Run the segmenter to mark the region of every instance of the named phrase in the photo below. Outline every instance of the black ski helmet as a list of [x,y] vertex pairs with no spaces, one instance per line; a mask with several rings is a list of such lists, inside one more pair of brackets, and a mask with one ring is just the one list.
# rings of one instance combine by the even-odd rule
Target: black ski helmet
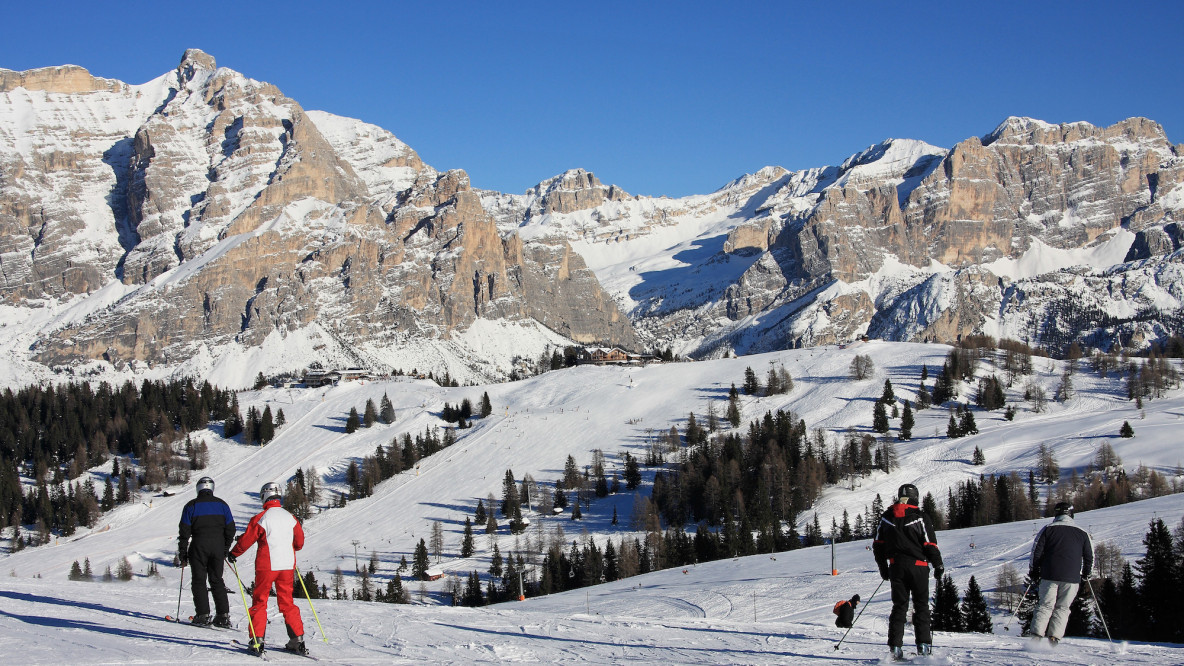
[[1074,513],[1074,509],[1071,503],[1062,501],[1057,503],[1054,508],[1054,516],[1068,515],[1069,517],[1073,517]]
[[198,480],[196,487],[197,494],[199,495],[205,492],[213,493],[215,485],[214,481],[211,477],[205,476]]
[[919,491],[915,485],[911,484],[904,484],[899,487],[897,495],[901,503],[907,503],[915,506],[919,504]]
[[271,499],[281,499],[281,493],[280,486],[274,482],[267,482],[261,487],[259,495],[261,503],[265,503]]

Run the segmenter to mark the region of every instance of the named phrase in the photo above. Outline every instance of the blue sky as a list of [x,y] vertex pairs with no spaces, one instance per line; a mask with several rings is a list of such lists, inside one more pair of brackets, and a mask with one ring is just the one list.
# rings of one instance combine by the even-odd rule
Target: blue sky
[[0,67],[17,70],[68,63],[80,65],[97,75],[139,84],[174,68],[187,47],[202,48],[227,67],[272,83],[304,106],[371,122],[392,131],[437,169],[464,168],[476,187],[517,193],[568,168],[583,167],[635,194],[679,196],[713,191],[734,178],[771,164],[796,169],[834,164],[884,138],[915,138],[946,147],[968,137],[984,135],[1009,115],[1026,115],[1052,122],[1086,121],[1104,126],[1134,115],[1159,121],[1174,142],[1184,142],[1184,2],[1137,3],[1055,2],[989,3],[927,2],[624,2],[282,3],[59,3],[47,1],[5,8]]

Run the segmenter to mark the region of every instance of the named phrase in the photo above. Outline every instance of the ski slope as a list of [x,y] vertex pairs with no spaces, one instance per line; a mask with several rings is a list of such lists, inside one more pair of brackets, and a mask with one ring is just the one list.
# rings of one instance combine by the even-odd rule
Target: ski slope
[[[178,571],[172,567],[179,514],[200,475],[210,474],[241,528],[259,508],[256,492],[265,481],[285,482],[300,468],[315,467],[326,491],[341,492],[347,465],[398,437],[445,425],[438,417],[443,406],[489,393],[494,414],[457,433],[457,443],[375,488],[374,495],[310,517],[298,565],[327,585],[339,566],[353,588],[355,550],[362,565],[374,551],[380,562],[374,582],[382,586],[438,519],[446,530],[445,556],[433,565],[454,576],[488,569],[491,545],[478,526],[474,558],[457,556],[465,517],[490,493],[499,498],[506,469],[553,485],[570,454],[582,469],[598,447],[606,453],[609,475],[622,469],[621,452],[644,456],[648,440],[676,426],[681,430],[690,411],[703,424],[709,401],[722,418],[731,384],[741,385],[747,366],[763,381],[770,367],[784,367],[795,379],[792,393],[767,397],[742,396],[742,429],[768,411],[787,408],[837,442],[849,429],[868,432],[874,402],[889,378],[899,399],[912,399],[924,364],[934,377],[949,350],[946,346],[873,341],[849,346],[794,350],[740,358],[634,367],[579,367],[507,384],[453,388],[408,378],[307,389],[268,389],[240,394],[240,407],[283,409],[287,421],[270,444],[260,448],[220,439],[217,429],[193,435],[210,443],[210,466],[171,497],[143,491],[140,502],[108,512],[94,528],[43,546],[0,556],[0,643],[47,662],[65,657],[81,663],[224,661],[229,635],[157,622],[177,609]],[[700,565],[511,605],[472,610],[437,606],[443,581],[425,584],[427,602],[409,607],[326,601],[316,603],[331,641],[313,647],[338,662],[426,660],[449,662],[582,659],[598,663],[628,659],[685,663],[781,663],[833,657],[833,602],[857,592],[866,599],[879,581],[863,541],[838,546],[840,576],[830,577],[829,551],[816,549]],[[1039,443],[1052,446],[1065,475],[1086,469],[1101,442],[1111,443],[1129,471],[1142,463],[1174,480],[1183,457],[1176,436],[1184,410],[1184,391],[1177,389],[1137,410],[1115,377],[1101,378],[1082,364],[1074,380],[1076,396],[1037,415],[1021,398],[1022,380],[1006,396],[1019,412],[1011,423],[998,412],[974,414],[981,434],[956,440],[945,439],[946,409],[918,411],[913,441],[897,443],[900,469],[825,491],[815,507],[824,529],[845,510],[858,515],[880,494],[886,502],[901,483],[913,483],[943,501],[947,487],[982,474],[1033,468]],[[1037,521],[938,534],[960,590],[973,573],[989,595],[997,568],[1010,561],[1023,569]],[[627,536],[635,494],[624,492],[592,503],[582,522],[527,512],[533,527],[516,539],[503,527],[496,538],[502,553],[524,549],[525,538],[563,528],[567,540]],[[1129,560],[1142,555],[1142,536],[1153,514],[1177,527],[1184,512],[1184,494],[1080,515],[1096,541],[1115,541]],[[1115,659],[1094,641],[1070,641],[1055,655],[1029,654],[1018,639],[958,636],[955,661],[1085,663]],[[139,574],[155,561],[165,579],[141,578],[127,584],[82,584],[66,580],[71,563],[89,558],[96,575],[126,556]],[[886,610],[872,604],[839,658],[877,659],[882,647]],[[387,394],[396,408],[396,422],[345,434],[347,413]],[[1120,661],[1184,664],[1184,653],[1167,647],[1129,646]],[[1051,396],[1065,366],[1060,362],[1034,358],[1036,380]],[[877,372],[865,381],[848,379],[848,366],[856,353],[871,356]],[[71,640],[57,651],[40,645],[49,628]],[[975,445],[985,451],[986,466],[969,464]],[[1134,439],[1116,437],[1123,420],[1135,427]],[[250,556],[239,562],[244,581],[253,578]],[[182,596],[182,614],[192,611],[187,588]],[[645,493],[654,470],[645,470]],[[621,524],[609,524],[615,507]],[[418,597],[419,583],[407,586]]]
[[[669,664],[721,664],[877,663],[884,661],[888,595],[885,589],[872,596],[880,580],[864,541],[837,545],[838,576],[831,576],[828,546],[720,561],[644,575],[586,589],[476,609],[414,604],[408,606],[324,600],[314,602],[325,633],[320,632],[306,601],[300,601],[310,651],[324,661],[347,664],[428,662],[437,663],[563,662]],[[0,583],[0,645],[30,664],[259,663],[230,640],[244,640],[243,612],[236,597],[231,610],[240,631],[204,629],[164,622],[163,615],[176,613],[180,580],[177,570],[166,568],[163,578],[104,584],[5,576]],[[915,660],[923,664],[1178,664],[1184,662],[1184,646],[1067,638],[1055,651],[1015,635],[1018,625],[1002,613],[995,613],[995,635],[934,633],[935,655]],[[969,530],[938,533],[948,568],[961,590],[973,574],[990,595],[995,569],[1008,562],[1025,564],[1033,530],[1046,521],[1040,520],[975,529],[975,549],[968,549]],[[1184,495],[1175,495],[1078,515],[1096,539],[1137,545],[1152,515],[1184,515]],[[843,631],[833,626],[832,603],[857,592],[864,598],[863,613],[839,650],[835,650]],[[273,643],[283,640],[283,622],[273,606],[268,631]],[[281,663],[309,663],[303,658],[272,651],[268,658]],[[182,613],[191,612],[186,588],[181,599]],[[906,628],[906,644],[912,640],[911,628]]]

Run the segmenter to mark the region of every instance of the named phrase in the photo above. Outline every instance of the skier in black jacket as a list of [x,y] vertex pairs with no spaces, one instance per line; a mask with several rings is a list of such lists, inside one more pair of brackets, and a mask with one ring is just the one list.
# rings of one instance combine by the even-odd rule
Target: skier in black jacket
[[1032,581],[1040,577],[1039,602],[1029,628],[1030,634],[1037,640],[1046,637],[1055,646],[1063,636],[1070,613],[1070,606],[1076,596],[1082,578],[1089,578],[1093,565],[1093,548],[1089,534],[1077,526],[1073,519],[1073,507],[1067,502],[1060,502],[1054,506],[1055,519],[1040,531],[1034,542],[1031,555],[1029,576]]
[[932,638],[930,620],[928,571],[932,563],[934,578],[939,581],[944,573],[944,566],[930,518],[919,510],[919,491],[913,484],[905,484],[898,489],[898,501],[888,508],[882,516],[873,545],[873,553],[883,581],[891,581],[892,610],[889,619],[888,644],[895,659],[903,659],[903,636],[909,601],[911,595],[914,610],[913,621],[918,654],[931,655]]
[[[197,484],[197,497],[187,503],[184,507],[179,525],[178,552],[181,566],[192,565],[192,591],[195,614],[191,623],[202,625],[212,624],[221,627],[230,627],[227,591],[223,578],[223,562],[233,543],[236,527],[231,511],[224,501],[214,496],[214,480],[209,477],[202,477]],[[207,592],[207,578],[209,591],[213,593],[216,615],[211,621],[209,600]]]
[[832,612],[838,616],[835,621],[836,626],[840,628],[850,628],[853,626],[854,612],[860,600],[860,596],[856,594],[849,600],[842,600],[836,603]]

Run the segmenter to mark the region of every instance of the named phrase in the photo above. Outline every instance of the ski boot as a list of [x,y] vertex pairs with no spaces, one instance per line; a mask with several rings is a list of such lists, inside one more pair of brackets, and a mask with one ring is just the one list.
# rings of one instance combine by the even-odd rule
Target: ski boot
[[215,615],[212,624],[215,627],[230,629],[232,627],[228,613],[220,613]]
[[285,650],[302,655],[307,655],[308,651],[305,645],[303,636],[295,636],[290,639],[285,646]]
[[927,643],[918,643],[917,646],[917,655],[927,656],[932,655],[932,646]]
[[1051,646],[1055,648],[1059,645],[1060,639],[1054,636],[1048,636],[1048,641]]
[[891,654],[893,661],[900,661],[902,662],[907,660],[903,652],[902,646],[891,646]]
[[210,615],[208,614],[201,614],[193,616],[190,621],[191,624],[204,627],[209,626],[212,622]]
[[262,638],[254,638],[247,646],[250,653],[256,656],[262,656],[264,651],[264,642]]

